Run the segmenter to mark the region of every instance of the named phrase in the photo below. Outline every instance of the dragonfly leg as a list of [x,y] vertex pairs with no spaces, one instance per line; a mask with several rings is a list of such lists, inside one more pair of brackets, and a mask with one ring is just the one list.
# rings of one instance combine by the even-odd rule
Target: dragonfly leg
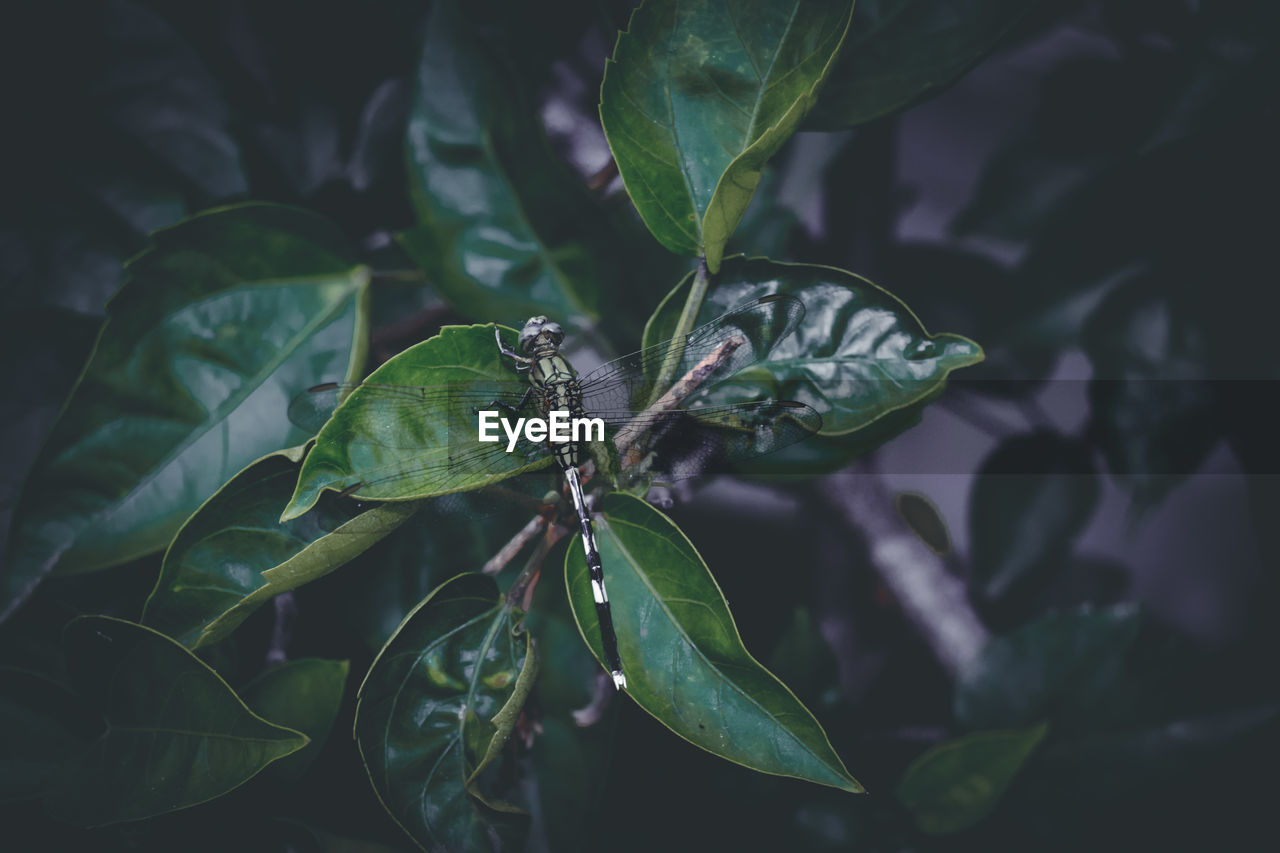
[[[520,401],[514,405],[496,398],[487,405],[500,409],[510,416],[517,416],[522,409],[526,406],[532,394],[533,390],[531,385],[525,392]],[[478,414],[480,410],[476,409],[473,413]]]
[[495,337],[501,355],[513,361],[518,371],[526,371],[530,369],[532,364],[532,358],[521,355],[509,347],[503,342],[499,330],[495,327]]

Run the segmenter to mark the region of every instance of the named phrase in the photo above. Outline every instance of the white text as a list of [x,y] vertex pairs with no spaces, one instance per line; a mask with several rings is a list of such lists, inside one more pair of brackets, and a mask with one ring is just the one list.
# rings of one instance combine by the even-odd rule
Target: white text
[[548,418],[518,418],[513,426],[507,418],[500,416],[499,411],[479,411],[478,441],[492,443],[502,441],[498,431],[499,423],[507,437],[507,452],[513,452],[522,432],[527,440],[534,442],[549,441],[554,444],[604,440],[604,422],[602,418],[581,417],[571,418],[567,411],[551,411]]

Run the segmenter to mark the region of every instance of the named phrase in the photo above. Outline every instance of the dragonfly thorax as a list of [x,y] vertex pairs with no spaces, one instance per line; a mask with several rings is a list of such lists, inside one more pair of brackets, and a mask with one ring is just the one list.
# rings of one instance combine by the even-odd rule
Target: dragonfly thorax
[[527,355],[538,355],[542,356],[554,354],[558,349],[565,336],[562,327],[557,323],[549,320],[544,316],[540,315],[528,319],[520,332],[518,343],[520,350]]

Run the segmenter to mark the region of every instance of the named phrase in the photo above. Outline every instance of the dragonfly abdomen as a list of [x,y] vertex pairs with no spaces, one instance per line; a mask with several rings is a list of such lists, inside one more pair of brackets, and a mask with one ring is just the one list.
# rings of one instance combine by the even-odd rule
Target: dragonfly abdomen
[[617,689],[626,688],[626,679],[623,673],[611,611],[605,586],[602,562],[594,539],[594,528],[582,497],[582,490],[577,468],[569,468],[565,472],[580,523],[580,527],[601,637],[605,660]]
[[[595,541],[593,524],[585,503],[578,467],[582,460],[580,442],[549,442],[550,448],[566,478],[579,522],[606,663],[616,687],[620,689],[626,686],[605,585],[602,562]],[[561,338],[553,334],[545,338],[536,334],[531,337],[529,377],[544,417],[555,411],[565,411],[571,419],[585,417],[581,388],[576,372],[569,363],[557,350]],[[521,336],[532,333],[532,319]]]

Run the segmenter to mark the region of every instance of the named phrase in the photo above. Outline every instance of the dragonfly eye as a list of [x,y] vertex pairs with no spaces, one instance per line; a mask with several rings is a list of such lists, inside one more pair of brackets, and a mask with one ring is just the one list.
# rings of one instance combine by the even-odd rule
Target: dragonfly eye
[[518,341],[518,346],[522,352],[528,353],[541,331],[543,326],[547,321],[547,317],[539,315],[529,318],[525,323],[520,333]]
[[537,316],[529,319],[525,324],[519,336],[519,346],[522,352],[530,353],[540,339],[549,339],[553,345],[558,346],[564,340],[564,332],[559,324],[548,320],[545,316]]

